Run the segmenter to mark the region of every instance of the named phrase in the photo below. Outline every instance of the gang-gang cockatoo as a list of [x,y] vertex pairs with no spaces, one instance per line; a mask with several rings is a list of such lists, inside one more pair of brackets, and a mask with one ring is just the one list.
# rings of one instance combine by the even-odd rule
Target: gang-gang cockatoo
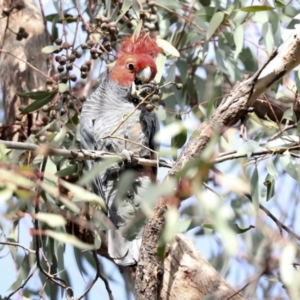
[[[161,51],[155,40],[142,32],[139,37],[127,37],[123,39],[117,54],[117,60],[107,76],[96,90],[87,100],[83,107],[80,118],[81,142],[83,149],[94,150],[100,150],[115,153],[121,153],[125,152],[144,158],[153,158],[153,153],[149,149],[156,150],[157,146],[154,141],[154,137],[159,129],[159,123],[154,111],[149,111],[143,103],[136,111],[135,108],[142,99],[134,94],[135,86],[139,85],[141,94],[146,91],[153,91],[155,86],[150,83],[154,78],[157,72],[157,68],[154,60]],[[138,260],[143,230],[146,223],[146,218],[139,218],[141,204],[145,192],[151,181],[155,180],[156,172],[154,168],[146,169],[140,166],[130,166],[130,164],[117,164],[98,175],[92,184],[94,193],[101,196],[107,205],[107,215],[116,228],[107,230],[108,252],[117,264],[125,266],[137,264]],[[136,171],[134,181],[128,191],[120,198],[117,193],[120,176],[129,169]],[[86,164],[89,170],[97,163],[89,160]],[[128,227],[131,223],[135,223],[133,228],[128,235]],[[117,128],[113,135],[122,139],[110,137],[106,138]],[[135,218],[140,220],[135,222]]]

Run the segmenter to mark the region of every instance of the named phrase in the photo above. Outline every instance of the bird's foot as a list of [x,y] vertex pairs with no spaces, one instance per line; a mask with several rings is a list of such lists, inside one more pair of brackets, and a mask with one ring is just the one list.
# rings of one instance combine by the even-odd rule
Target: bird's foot
[[125,160],[130,163],[131,163],[132,159],[132,158],[134,154],[133,152],[126,149],[123,149],[121,153],[124,158],[124,160]]
[[155,95],[160,95],[161,93],[161,92],[157,84],[155,83],[149,83],[145,84],[136,86],[137,92],[139,98],[144,98],[151,94],[152,98]]

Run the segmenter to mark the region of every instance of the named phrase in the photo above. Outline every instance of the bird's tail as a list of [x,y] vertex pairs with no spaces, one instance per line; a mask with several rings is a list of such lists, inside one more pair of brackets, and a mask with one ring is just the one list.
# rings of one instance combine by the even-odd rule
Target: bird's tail
[[108,242],[108,252],[110,257],[114,259],[115,263],[122,266],[127,266],[137,264],[139,257],[140,249],[142,238],[137,238],[131,241],[129,241],[123,237],[120,231],[117,229],[115,230],[108,230],[107,234]]

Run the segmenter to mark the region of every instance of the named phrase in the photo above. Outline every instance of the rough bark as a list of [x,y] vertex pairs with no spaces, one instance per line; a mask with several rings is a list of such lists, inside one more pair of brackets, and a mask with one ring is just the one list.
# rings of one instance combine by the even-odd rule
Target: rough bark
[[[169,172],[169,176],[174,175],[189,163],[199,156],[210,140],[213,135],[222,132],[228,127],[236,123],[241,119],[246,116],[250,107],[254,104],[255,100],[274,83],[281,78],[288,72],[300,64],[300,27],[298,27],[290,39],[286,43],[278,54],[272,56],[268,62],[257,72],[251,77],[236,85],[230,94],[224,98],[209,120],[200,124],[193,134],[174,166]],[[137,271],[135,290],[135,295],[137,300],[152,299],[152,300],[159,299],[163,270],[160,262],[157,256],[152,255],[158,251],[158,237],[148,236],[155,234],[159,235],[164,225],[164,218],[165,206],[160,203],[155,208],[153,217],[149,221],[144,232],[139,264]],[[151,282],[151,292],[145,293],[149,282]],[[160,270],[158,277],[156,270]],[[218,292],[218,285],[214,290]],[[199,293],[199,299],[203,296]]]
[[[300,118],[300,109],[298,105],[293,105],[295,98],[290,98],[286,97],[277,99],[274,91],[269,90],[265,92],[264,91],[263,95],[258,98],[253,104],[254,112],[260,119],[269,119],[275,122],[279,121],[283,118],[284,112],[288,109],[292,109],[298,121]],[[231,86],[225,82],[222,86],[222,94],[225,95],[229,94],[231,90]],[[298,103],[299,99],[295,102]]]
[[[48,66],[47,58],[40,50],[49,43],[48,38],[40,10],[36,5],[34,0],[0,0],[0,8],[2,15],[0,19],[0,48],[12,54],[12,55],[2,52],[0,54],[0,63],[1,65],[0,72],[6,127],[4,131],[6,139],[19,140],[21,132],[26,138],[26,132],[29,127],[33,126],[37,119],[37,115],[34,116],[30,115],[30,124],[28,124],[28,115],[17,117],[20,113],[19,109],[20,105],[28,105],[29,99],[20,98],[17,93],[26,92],[44,87],[45,83],[45,78],[39,73],[26,64],[26,62],[31,64],[43,73],[47,74]],[[20,41],[16,40],[16,34],[22,26],[28,34],[27,38]]]
[[214,299],[220,300],[229,298],[232,300],[246,299],[239,294],[236,294],[235,290],[225,281],[211,265],[200,253],[189,239],[185,236],[179,233],[172,244],[164,261],[164,276],[163,284],[160,295],[160,299],[165,300],[179,300],[183,299],[196,300],[200,299],[205,296],[210,295]]

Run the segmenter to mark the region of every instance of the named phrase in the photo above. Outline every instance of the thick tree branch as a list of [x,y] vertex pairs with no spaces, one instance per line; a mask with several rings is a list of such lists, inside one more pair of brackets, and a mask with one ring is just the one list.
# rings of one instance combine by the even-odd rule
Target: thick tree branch
[[[249,108],[253,105],[254,101],[274,83],[281,78],[288,72],[300,64],[300,27],[298,27],[287,43],[282,47],[281,51],[255,74],[248,79],[236,84],[231,93],[223,99],[220,105],[215,111],[209,120],[199,125],[193,134],[187,145],[182,152],[178,160],[170,171],[169,176],[174,175],[189,163],[199,156],[214,135],[225,130],[225,128],[233,125],[246,115]],[[155,208],[153,216],[149,221],[144,231],[143,240],[140,252],[140,259],[137,270],[135,290],[136,299],[140,300],[145,299],[159,299],[160,292],[162,284],[163,267],[157,256],[158,248],[158,238],[164,224],[164,214],[168,206],[161,201]],[[203,295],[199,289],[199,300]],[[146,287],[151,281],[151,289]],[[216,292],[219,287],[215,287]],[[164,278],[164,285],[166,283]]]

